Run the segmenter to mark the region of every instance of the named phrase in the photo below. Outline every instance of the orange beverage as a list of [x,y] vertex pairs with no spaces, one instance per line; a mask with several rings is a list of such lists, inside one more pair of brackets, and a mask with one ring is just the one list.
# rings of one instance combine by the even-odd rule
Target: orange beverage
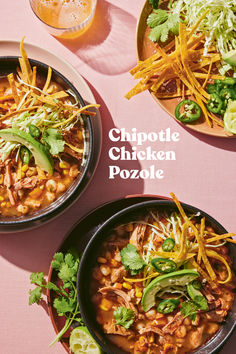
[[72,38],[76,37],[86,31],[89,26],[90,26],[94,16],[97,0],[30,0],[31,6],[33,10],[37,16],[47,27],[50,33],[56,36],[63,38]]

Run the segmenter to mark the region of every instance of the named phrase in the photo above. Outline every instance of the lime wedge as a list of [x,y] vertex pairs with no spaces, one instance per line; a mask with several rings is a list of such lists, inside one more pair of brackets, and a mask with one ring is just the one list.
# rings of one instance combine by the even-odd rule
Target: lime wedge
[[71,333],[69,342],[70,346],[70,350],[75,354],[83,353],[90,354],[101,354],[102,352],[100,348],[91,336],[87,328],[83,326],[79,326],[74,329]]
[[224,123],[225,129],[229,132],[233,134],[236,134],[236,101],[233,101],[229,102],[227,109],[224,115]]

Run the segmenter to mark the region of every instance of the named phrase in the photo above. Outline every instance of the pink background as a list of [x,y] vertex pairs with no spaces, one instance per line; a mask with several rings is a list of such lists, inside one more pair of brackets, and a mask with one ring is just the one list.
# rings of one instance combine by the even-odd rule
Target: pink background
[[[101,105],[101,111],[103,127],[103,147],[100,161],[92,182],[82,197],[75,205],[56,220],[36,230],[23,233],[0,235],[0,255],[1,283],[0,307],[1,311],[0,336],[0,352],[4,354],[29,354],[66,353],[60,344],[55,344],[50,350],[48,346],[55,334],[48,316],[41,306],[28,306],[29,275],[33,271],[43,271],[47,274],[52,256],[60,244],[65,234],[80,217],[100,204],[129,194],[140,193],[149,193],[169,196],[169,192],[174,191],[179,199],[202,209],[214,217],[231,232],[236,230],[235,215],[236,206],[235,189],[236,166],[235,161],[236,140],[209,137],[188,131],[173,120],[153,101],[149,93],[144,93],[128,102],[123,95],[135,84],[132,78],[127,72],[136,62],[135,36],[136,22],[144,0],[115,0],[109,1],[99,0],[95,24],[87,34],[76,42],[68,44],[59,41],[47,33],[32,13],[27,0],[2,1],[0,15],[0,27],[1,39],[19,40],[26,34],[26,40],[48,49],[71,63],[87,81],[97,100]],[[157,168],[164,168],[165,178],[161,180],[108,180],[108,165],[114,163],[109,160],[108,149],[115,144],[108,140],[108,131],[115,126],[120,128],[125,127],[128,131],[135,127],[140,131],[156,131],[170,127],[172,131],[180,132],[180,143],[161,143],[152,144],[153,149],[176,150],[177,161],[156,162]],[[154,163],[147,161],[117,162],[123,168],[147,168]],[[233,337],[222,353],[233,353]]]

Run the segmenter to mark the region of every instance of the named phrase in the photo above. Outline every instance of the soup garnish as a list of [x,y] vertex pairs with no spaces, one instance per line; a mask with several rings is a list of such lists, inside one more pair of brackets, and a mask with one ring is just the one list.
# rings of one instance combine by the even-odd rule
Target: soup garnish
[[94,116],[96,113],[89,108],[100,107],[95,104],[81,107],[76,95],[71,89],[65,90],[57,83],[53,81],[53,72],[49,66],[46,79],[37,70],[37,66],[31,67],[22,40],[20,46],[21,56],[19,60],[19,67],[16,74],[12,73],[0,79],[0,215],[5,216],[20,216],[26,214],[31,214],[40,209],[45,207],[53,202],[67,190],[75,179],[80,176],[85,162],[86,147],[85,142],[86,130],[82,114]]
[[230,311],[234,300],[235,278],[232,268],[232,261],[228,252],[226,242],[235,242],[231,237],[235,235],[231,233],[220,235],[214,227],[206,222],[200,213],[187,215],[173,192],[172,195],[178,209],[153,209],[145,211],[124,225],[120,225],[111,231],[98,252],[97,261],[92,273],[93,278],[90,290],[98,322],[113,343],[128,353],[184,353],[191,352],[205,344],[218,330]]

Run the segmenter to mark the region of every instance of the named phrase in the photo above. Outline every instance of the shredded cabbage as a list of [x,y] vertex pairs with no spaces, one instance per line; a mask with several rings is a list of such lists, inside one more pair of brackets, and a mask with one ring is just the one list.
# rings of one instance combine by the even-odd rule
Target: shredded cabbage
[[173,5],[174,9],[174,13],[178,14],[185,18],[186,22],[191,26],[195,24],[202,14],[208,9],[210,10],[203,21],[200,23],[199,30],[204,32],[206,37],[204,55],[207,54],[209,46],[212,44],[216,45],[217,50],[222,54],[227,53],[228,51],[236,49],[236,33],[235,29],[236,25],[236,4],[235,0],[177,0]]

